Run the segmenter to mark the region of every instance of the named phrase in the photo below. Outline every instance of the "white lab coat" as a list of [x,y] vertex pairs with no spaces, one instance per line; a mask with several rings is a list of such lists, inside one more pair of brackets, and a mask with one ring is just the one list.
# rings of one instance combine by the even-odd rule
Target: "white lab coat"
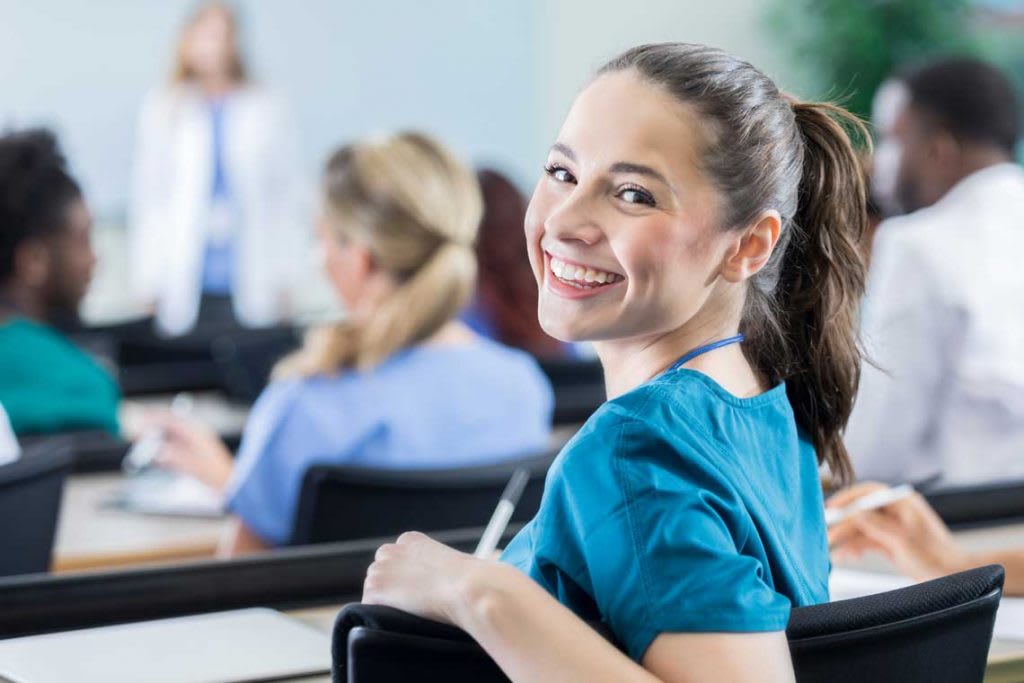
[[20,447],[11,427],[9,420],[1,404],[0,406],[0,466],[17,460],[20,454]]
[[[212,125],[209,107],[197,90],[184,86],[161,89],[148,94],[141,111],[137,136],[133,195],[129,224],[129,232],[133,295],[142,302],[155,302],[158,326],[167,334],[184,334],[194,326],[199,308],[203,259],[208,228],[213,176]],[[239,211],[238,229],[234,236],[235,262],[232,290],[235,315],[245,326],[263,326],[279,321],[294,274],[300,271],[309,237],[302,210],[302,186],[297,174],[296,153],[290,122],[281,103],[263,90],[247,87],[231,95],[225,106],[222,158],[233,200]]]
[[878,229],[864,310],[863,334],[868,352],[886,373],[865,364],[861,386],[845,438],[859,478],[917,482],[937,477],[947,485],[1024,476],[1024,263],[1024,168],[1008,163],[986,168],[965,178],[933,206],[884,222]]

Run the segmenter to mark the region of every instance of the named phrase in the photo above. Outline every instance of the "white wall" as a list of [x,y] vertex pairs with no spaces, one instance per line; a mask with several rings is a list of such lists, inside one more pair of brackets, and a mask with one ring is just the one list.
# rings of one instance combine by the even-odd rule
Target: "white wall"
[[[721,0],[711,3],[688,0],[391,0],[241,0],[246,47],[258,77],[290,98],[298,124],[306,171],[313,176],[330,148],[343,140],[370,132],[413,126],[435,133],[477,163],[493,163],[508,170],[525,186],[531,185],[573,95],[601,62],[634,43],[662,40],[703,41],[730,49],[775,73],[784,71],[777,40],[760,29],[764,3],[757,0]],[[98,214],[109,222],[119,222],[127,196],[136,109],[145,91],[162,80],[168,71],[174,37],[192,0],[0,0],[0,126],[45,123],[56,128]]]
[[711,2],[698,2],[690,0],[646,0],[631,2],[595,2],[591,0],[553,0],[540,3],[537,24],[544,50],[539,52],[537,83],[540,104],[541,128],[546,139],[553,139],[576,93],[602,64],[629,47],[645,43],[670,41],[702,43],[721,48],[749,61],[777,80],[782,88],[801,91],[806,78],[794,71],[787,58],[785,36],[770,35],[765,19],[773,2],[762,0],[718,0]]

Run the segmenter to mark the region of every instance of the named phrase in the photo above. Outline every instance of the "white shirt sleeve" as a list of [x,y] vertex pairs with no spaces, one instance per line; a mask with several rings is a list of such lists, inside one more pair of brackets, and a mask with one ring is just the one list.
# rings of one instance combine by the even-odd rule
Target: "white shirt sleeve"
[[20,455],[20,448],[9,422],[6,413],[0,405],[0,466],[4,465],[17,460]]
[[913,235],[900,225],[883,226],[876,242],[863,316],[862,335],[869,360],[863,364],[861,384],[845,437],[858,479],[874,479],[889,482],[919,482],[941,474],[941,462],[934,443],[944,390],[950,359],[962,333],[958,328],[956,311],[942,301],[939,277]]

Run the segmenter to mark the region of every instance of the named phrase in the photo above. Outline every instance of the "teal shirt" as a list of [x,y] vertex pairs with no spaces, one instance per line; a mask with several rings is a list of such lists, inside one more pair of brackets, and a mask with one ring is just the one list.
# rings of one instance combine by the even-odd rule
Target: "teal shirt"
[[798,429],[783,384],[755,398],[738,399],[702,373],[684,369],[667,373],[602,406],[562,451],[549,472],[539,513],[511,542],[501,559],[519,568],[583,619],[604,621],[634,660],[640,661],[653,640],[661,633],[778,631],[786,628],[791,607],[827,602],[829,564],[821,487],[814,448]]
[[13,318],[0,323],[0,403],[8,414],[15,434],[44,433],[84,429],[102,429],[118,434],[117,410],[120,397],[120,392],[113,378],[85,353],[54,329],[24,318]]

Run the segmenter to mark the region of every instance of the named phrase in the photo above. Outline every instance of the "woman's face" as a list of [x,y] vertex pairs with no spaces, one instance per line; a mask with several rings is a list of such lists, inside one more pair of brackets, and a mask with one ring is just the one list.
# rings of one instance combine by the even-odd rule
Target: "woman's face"
[[218,8],[210,8],[203,12],[187,30],[184,49],[184,58],[191,69],[199,76],[227,76],[230,69],[231,58],[234,51],[234,39],[231,19],[225,11]]
[[709,301],[728,247],[735,242],[735,233],[716,229],[719,196],[699,167],[703,131],[697,114],[663,90],[628,71],[602,75],[578,96],[548,157],[545,172],[537,185],[525,220],[530,262],[540,288],[539,319],[546,332],[564,341],[628,339],[661,334],[682,327]]
[[317,229],[321,265],[336,295],[348,312],[359,311],[362,302],[366,299],[365,292],[370,273],[371,258],[367,249],[360,245],[340,238],[329,221],[339,219],[322,215],[318,222]]

